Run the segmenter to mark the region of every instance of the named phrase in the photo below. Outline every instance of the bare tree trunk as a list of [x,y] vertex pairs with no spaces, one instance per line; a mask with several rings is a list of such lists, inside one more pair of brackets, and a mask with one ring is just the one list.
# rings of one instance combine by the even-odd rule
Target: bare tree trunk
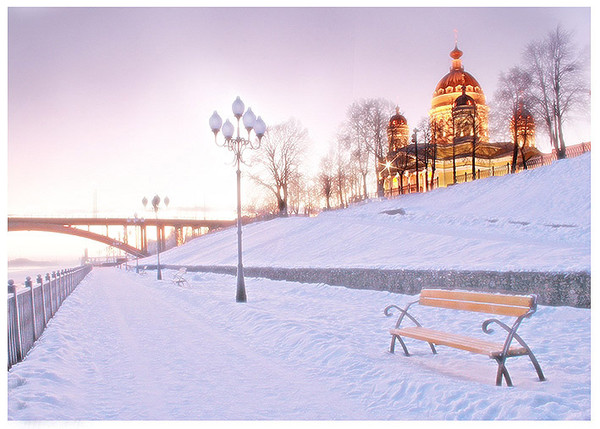
[[514,119],[513,128],[513,149],[512,160],[511,173],[515,173],[516,169],[518,153],[519,146],[518,141],[518,121],[517,112],[513,112],[513,121]]

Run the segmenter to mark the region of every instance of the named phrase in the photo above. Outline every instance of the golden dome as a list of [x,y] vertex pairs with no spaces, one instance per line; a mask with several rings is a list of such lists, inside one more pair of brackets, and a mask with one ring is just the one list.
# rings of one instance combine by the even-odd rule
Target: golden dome
[[444,92],[460,92],[463,86],[467,87],[471,87],[473,92],[481,92],[480,86],[476,79],[470,73],[460,70],[452,70],[440,80],[436,87],[435,92],[436,96],[441,90]]
[[399,109],[397,106],[395,115],[392,116],[389,121],[389,127],[396,127],[402,125],[406,125],[407,121],[405,117],[399,113]]
[[461,59],[463,53],[455,44],[455,48],[450,53],[450,57],[453,59],[451,68],[449,73],[444,76],[438,83],[434,92],[434,96],[444,93],[461,92],[463,87],[466,87],[469,92],[482,92],[479,84],[475,78],[469,73],[464,71]]

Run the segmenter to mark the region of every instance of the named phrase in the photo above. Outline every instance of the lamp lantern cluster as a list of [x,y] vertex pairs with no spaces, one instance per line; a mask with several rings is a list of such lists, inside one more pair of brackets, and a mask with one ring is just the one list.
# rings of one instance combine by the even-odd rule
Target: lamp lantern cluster
[[[224,123],[216,110],[209,119],[209,125],[215,137],[215,142],[219,147],[224,147],[233,152],[237,166],[237,224],[238,246],[237,285],[236,302],[246,302],[247,300],[243,271],[242,256],[242,231],[241,208],[241,172],[240,167],[242,155],[245,149],[250,149],[254,150],[259,148],[263,137],[266,131],[266,124],[259,115],[258,118],[250,108],[246,110],[243,102],[238,95],[232,105],[232,112],[237,121],[237,130],[228,118]],[[247,132],[248,138],[242,138],[240,132],[240,119]],[[221,143],[219,143],[217,136],[221,131],[225,140]],[[254,131],[257,141],[253,140],[250,135]]]

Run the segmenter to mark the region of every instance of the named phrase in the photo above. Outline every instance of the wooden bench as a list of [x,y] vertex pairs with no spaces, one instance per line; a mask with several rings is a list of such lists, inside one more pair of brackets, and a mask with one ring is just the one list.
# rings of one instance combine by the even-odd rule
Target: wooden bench
[[187,274],[187,269],[184,267],[182,267],[173,275],[172,280],[173,283],[179,286],[185,286],[190,285],[185,277],[186,272]]
[[[435,346],[442,345],[485,355],[497,361],[498,365],[496,380],[496,385],[501,386],[503,376],[508,387],[513,385],[505,364],[508,357],[529,356],[541,382],[545,380],[541,367],[531,350],[522,338],[517,334],[517,330],[524,318],[529,318],[535,313],[537,306],[537,299],[536,295],[524,296],[519,296],[462,291],[423,289],[420,294],[419,300],[410,303],[403,309],[395,305],[390,305],[384,309],[385,316],[390,316],[393,308],[399,310],[400,314],[394,329],[389,330],[392,338],[389,352],[394,353],[396,339],[400,343],[406,356],[410,356],[403,337],[407,337],[428,342],[433,354],[437,353]],[[486,319],[482,324],[482,331],[488,334],[492,333],[491,324],[496,324],[507,332],[504,342],[493,342],[453,333],[422,327],[415,317],[407,312],[412,305],[417,303],[422,306],[427,306],[515,317],[511,327],[496,318]],[[413,322],[415,326],[400,327],[405,317]]]

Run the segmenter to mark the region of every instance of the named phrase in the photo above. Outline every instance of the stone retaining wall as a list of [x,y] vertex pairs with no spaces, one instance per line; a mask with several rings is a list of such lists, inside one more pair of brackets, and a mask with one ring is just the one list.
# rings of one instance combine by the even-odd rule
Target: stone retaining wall
[[[587,272],[507,272],[485,271],[417,270],[348,268],[287,268],[265,267],[244,267],[244,276],[309,283],[321,283],[359,289],[379,290],[411,295],[417,295],[422,288],[461,289],[498,293],[521,294],[537,294],[540,305],[565,306],[591,308],[591,275]],[[189,272],[209,272],[236,275],[236,266],[185,266]],[[163,268],[180,269],[181,265],[167,265]],[[148,269],[156,269],[156,266],[147,266]]]

